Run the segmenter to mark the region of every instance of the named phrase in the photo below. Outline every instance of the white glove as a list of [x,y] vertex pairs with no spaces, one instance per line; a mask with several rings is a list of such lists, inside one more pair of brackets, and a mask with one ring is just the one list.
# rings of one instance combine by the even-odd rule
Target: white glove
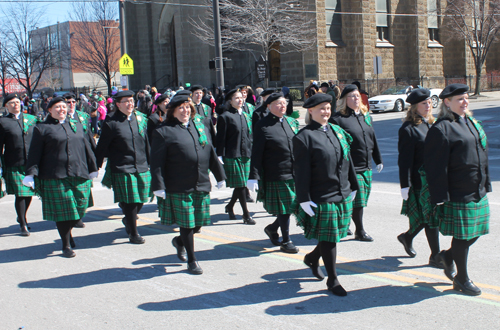
[[3,173],[3,169],[1,167],[0,169],[0,177],[1,177]]
[[409,189],[408,187],[406,188],[402,188],[401,191],[401,195],[403,200],[407,200],[409,196]]
[[255,180],[252,179],[247,181],[247,187],[250,191],[255,192],[257,189],[258,191],[259,185],[258,187],[258,182],[259,181]]
[[153,192],[155,196],[160,197],[158,198],[166,199],[166,194],[165,190],[158,190]]
[[438,205],[443,205],[445,203],[443,202],[435,204],[437,205],[440,206]]
[[315,215],[314,211],[312,210],[311,206],[313,207],[317,207],[317,206],[314,202],[310,201],[305,202],[301,203],[300,202],[300,206],[306,213],[307,214],[312,217],[313,216]]
[[224,164],[222,157],[223,156],[218,156],[218,160],[219,160],[221,164]]
[[381,164],[383,163],[379,164],[376,166],[376,170],[378,171],[379,174],[383,169],[383,164]]
[[23,180],[23,185],[27,187],[32,187],[30,188],[35,189],[35,184],[34,179],[32,175],[27,175],[29,176],[25,176],[25,178]]
[[225,182],[224,180],[222,181],[217,182],[216,187],[218,188],[216,189],[220,189],[224,187],[225,186]]
[[352,191],[350,195],[351,196],[351,200],[354,201],[355,197],[356,197],[357,191]]
[[91,172],[89,175],[89,176],[91,180],[98,177],[99,173],[99,171],[94,171],[96,172]]

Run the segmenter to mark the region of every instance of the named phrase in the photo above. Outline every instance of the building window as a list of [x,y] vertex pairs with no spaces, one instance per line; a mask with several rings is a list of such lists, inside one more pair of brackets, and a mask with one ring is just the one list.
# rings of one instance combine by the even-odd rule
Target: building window
[[388,33],[388,27],[377,27],[377,37],[378,41],[383,41],[388,42],[389,38]]
[[436,28],[429,28],[429,41],[432,42],[439,43],[439,30]]
[[427,0],[428,12],[428,22],[429,38],[429,42],[432,43],[439,43],[439,37],[438,6],[438,0]]
[[327,41],[338,42],[342,40],[342,21],[340,13],[341,11],[341,0],[326,0],[325,3],[326,28],[327,34]]
[[389,42],[389,36],[388,13],[388,9],[387,0],[376,0],[376,16],[377,36],[378,42]]

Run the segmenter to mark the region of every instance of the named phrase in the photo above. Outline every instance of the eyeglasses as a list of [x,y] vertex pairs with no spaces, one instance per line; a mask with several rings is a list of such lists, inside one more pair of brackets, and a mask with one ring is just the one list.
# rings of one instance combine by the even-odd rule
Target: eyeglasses
[[118,103],[127,104],[133,104],[134,102],[134,100],[125,100],[127,101],[122,101]]
[[78,102],[74,101],[67,101],[67,103],[75,104]]

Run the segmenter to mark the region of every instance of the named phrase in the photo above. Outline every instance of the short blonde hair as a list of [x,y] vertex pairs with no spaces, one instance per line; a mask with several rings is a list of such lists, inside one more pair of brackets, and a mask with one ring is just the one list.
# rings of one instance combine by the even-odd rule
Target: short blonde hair
[[[403,120],[404,122],[409,121],[413,123],[414,125],[418,125],[422,123],[421,115],[420,117],[417,112],[418,103],[414,104],[412,104],[407,112],[406,116]],[[427,120],[430,124],[434,123],[435,119],[432,113],[432,107],[431,105],[431,110]]]
[[[342,98],[338,99],[336,106],[336,111],[340,112],[343,115],[349,115],[347,111],[346,96],[345,96]],[[360,101],[360,110],[363,115],[367,113],[368,112],[368,108]]]
[[[453,112],[450,108],[446,106],[444,101],[447,99],[451,101],[452,98],[456,96],[461,96],[459,95],[455,95],[444,99],[443,100],[440,106],[440,110],[438,114],[438,118],[445,118],[449,119],[454,120],[455,116],[454,118]],[[465,112],[467,116],[472,116],[472,112],[467,108],[466,112]]]

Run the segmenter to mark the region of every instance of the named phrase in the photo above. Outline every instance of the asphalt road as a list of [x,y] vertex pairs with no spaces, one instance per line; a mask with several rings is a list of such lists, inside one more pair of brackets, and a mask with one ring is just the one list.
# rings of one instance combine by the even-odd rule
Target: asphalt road
[[[414,258],[408,257],[395,237],[408,228],[407,218],[399,214],[401,206],[397,167],[397,132],[401,124],[402,113],[388,113],[373,115],[375,127],[384,158],[384,171],[375,174],[371,198],[365,213],[366,231],[376,239],[371,243],[354,241],[350,235],[338,245],[338,268],[340,281],[348,293],[348,297],[337,297],[327,293],[325,281],[317,281],[301,261],[317,242],[306,240],[294,222],[291,227],[292,240],[301,249],[297,255],[279,253],[279,248],[272,246],[262,230],[273,220],[263,209],[261,203],[249,205],[258,225],[250,226],[242,224],[240,206],[234,208],[239,220],[229,221],[223,209],[231,194],[231,189],[213,190],[211,210],[213,225],[202,229],[195,241],[197,256],[204,273],[199,277],[186,272],[186,265],[177,259],[171,242],[177,228],[159,225],[155,203],[146,204],[140,215],[139,231],[147,239],[144,245],[129,245],[121,220],[121,215],[110,191],[104,188],[95,180],[93,192],[96,206],[89,210],[85,218],[86,228],[74,230],[77,258],[69,259],[61,257],[60,242],[54,223],[41,220],[41,202],[35,198],[27,216],[33,229],[30,237],[20,237],[11,195],[0,200],[0,275],[2,279],[0,301],[0,329],[164,329],[341,329],[393,329],[416,327],[420,329],[498,329],[500,325],[500,253],[498,215],[500,211],[500,123],[498,116],[500,101],[471,104],[477,119],[482,120],[490,142],[490,171],[492,176],[494,192],[489,195],[492,216],[489,235],[483,236],[471,247],[469,257],[469,276],[484,291],[480,297],[471,297],[456,293],[442,271],[427,266],[430,252],[423,232],[415,238],[414,245],[418,255]],[[450,237],[441,237],[441,248],[450,247]]]

